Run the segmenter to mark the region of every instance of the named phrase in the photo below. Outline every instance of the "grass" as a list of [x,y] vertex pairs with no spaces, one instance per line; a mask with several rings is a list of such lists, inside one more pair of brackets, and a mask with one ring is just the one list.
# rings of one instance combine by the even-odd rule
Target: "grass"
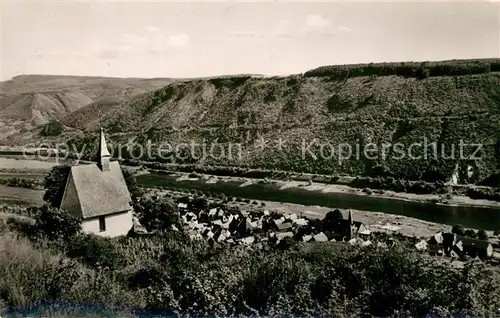
[[[49,251],[36,250],[27,239],[22,238],[11,232],[1,234],[0,247],[0,290],[2,295],[8,295],[8,302],[11,307],[26,307],[31,305],[38,295],[34,294],[40,291],[37,278],[44,269],[56,265],[59,260],[59,256],[51,254]],[[27,289],[31,285],[33,289]]]
[[29,312],[42,314],[52,311],[58,307],[45,303],[53,297],[57,303],[62,304],[66,303],[62,311],[68,314],[82,306],[76,304],[105,304],[108,310],[113,310],[113,307],[119,300],[121,307],[128,303],[133,304],[133,297],[112,280],[105,272],[87,268],[81,264],[73,262],[62,254],[47,247],[35,247],[30,241],[12,232],[8,232],[0,234],[0,296],[5,298],[10,309],[15,313]]

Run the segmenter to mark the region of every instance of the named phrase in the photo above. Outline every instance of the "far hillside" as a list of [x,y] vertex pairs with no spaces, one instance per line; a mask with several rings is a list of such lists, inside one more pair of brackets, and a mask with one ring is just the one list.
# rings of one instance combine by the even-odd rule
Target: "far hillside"
[[[153,91],[135,96],[121,102],[113,100],[84,107],[58,120],[62,130],[49,137],[43,135],[43,128],[36,131],[34,137],[39,140],[68,141],[77,145],[87,144],[86,150],[91,152],[100,124],[104,127],[111,143],[125,143],[132,138],[139,143],[147,142],[176,144],[189,141],[224,144],[237,143],[242,146],[244,156],[223,156],[201,159],[183,154],[183,160],[178,159],[173,163],[253,169],[278,169],[288,171],[331,175],[447,182],[454,178],[456,182],[499,186],[500,161],[500,59],[484,59],[435,62],[415,62],[325,66],[301,74],[279,77],[238,76],[177,81]],[[385,160],[379,155],[374,159],[353,157],[339,161],[338,154],[328,155],[328,149],[320,149],[322,144],[332,145],[335,152],[340,144],[363,147],[371,143],[378,145],[401,143],[406,151],[411,144],[422,143],[424,136],[429,143],[435,142],[446,154],[438,153],[438,157],[398,160],[395,149],[388,149]],[[453,144],[457,150],[461,139],[463,143],[484,145],[478,153],[479,159],[448,158]],[[262,138],[270,142],[264,150],[254,145]],[[317,140],[304,157],[302,149],[313,141]],[[468,148],[462,158],[469,158],[476,148]],[[280,138],[285,141],[280,150],[274,144]],[[23,140],[11,138],[8,142],[15,144]],[[102,122],[97,114],[98,109],[102,114]],[[167,164],[173,161],[156,159]]]
[[65,116],[86,106],[97,103],[106,105],[111,101],[120,103],[140,94],[158,89],[173,82],[173,79],[153,79],[117,78],[49,75],[21,75],[0,83],[0,142],[11,136],[25,135],[29,138],[37,138],[32,135],[32,130],[48,123],[52,120],[60,120]]

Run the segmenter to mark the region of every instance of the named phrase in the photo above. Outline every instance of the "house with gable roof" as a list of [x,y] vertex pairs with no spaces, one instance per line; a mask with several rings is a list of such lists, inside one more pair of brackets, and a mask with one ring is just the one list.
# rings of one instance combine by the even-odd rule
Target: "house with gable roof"
[[133,213],[131,205],[131,197],[120,166],[117,161],[111,162],[111,156],[108,150],[103,131],[101,127],[99,147],[96,158],[96,162],[91,164],[72,166],[66,182],[65,188],[61,203],[60,208],[65,211],[83,219],[82,224],[82,230],[86,233],[92,233],[103,236],[112,237],[127,235],[133,227]]

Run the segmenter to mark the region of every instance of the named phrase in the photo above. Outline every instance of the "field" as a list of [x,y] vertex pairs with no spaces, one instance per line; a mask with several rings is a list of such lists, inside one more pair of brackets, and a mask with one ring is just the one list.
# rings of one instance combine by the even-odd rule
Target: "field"
[[39,190],[27,189],[15,187],[11,187],[0,185],[0,202],[5,202],[15,204],[29,205],[33,205],[37,206],[43,203],[43,191]]

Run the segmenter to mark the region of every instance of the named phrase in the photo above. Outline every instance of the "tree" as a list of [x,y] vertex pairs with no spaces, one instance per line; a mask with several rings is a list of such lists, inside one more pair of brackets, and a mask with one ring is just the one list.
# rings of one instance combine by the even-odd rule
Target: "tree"
[[63,194],[65,189],[66,181],[71,170],[71,166],[67,165],[59,165],[52,168],[50,172],[45,178],[44,187],[46,191],[45,192],[43,199],[45,201],[50,205],[57,208],[60,206]]
[[99,266],[106,267],[113,269],[123,265],[124,259],[116,247],[116,243],[112,240],[108,238],[102,237],[92,234],[77,235],[71,240],[71,244],[68,244],[67,252],[66,253],[69,257],[78,259],[80,261],[90,266],[99,267]]
[[460,236],[464,236],[465,235],[465,231],[462,225],[456,224],[457,225],[453,225],[452,229],[452,233]]
[[167,197],[163,197],[155,200],[148,198],[143,198],[136,204],[136,210],[140,215],[140,222],[149,230],[160,230],[160,231],[169,229],[172,225],[176,225],[178,229],[182,228],[180,216],[177,206],[173,200]]
[[500,230],[495,230],[494,232],[494,236],[500,236]]
[[483,240],[488,240],[488,236],[485,230],[484,229],[480,229],[477,234],[478,239]]
[[209,201],[205,198],[201,197],[197,197],[189,203],[189,209],[196,210],[196,211],[207,210],[209,207]]
[[62,239],[66,240],[78,234],[81,230],[81,219],[74,216],[61,210],[48,205],[45,205],[34,212],[35,226],[36,231],[52,240]]
[[138,186],[136,179],[132,172],[128,169],[121,166],[122,173],[123,175],[133,202],[135,203],[143,194],[143,193],[142,189]]
[[476,233],[475,231],[471,229],[467,229],[466,231],[465,229],[465,236],[471,237],[472,238],[476,238]]
[[286,250],[294,246],[295,242],[293,238],[291,237],[285,237],[284,239],[279,242],[277,247],[280,249],[285,250]]

